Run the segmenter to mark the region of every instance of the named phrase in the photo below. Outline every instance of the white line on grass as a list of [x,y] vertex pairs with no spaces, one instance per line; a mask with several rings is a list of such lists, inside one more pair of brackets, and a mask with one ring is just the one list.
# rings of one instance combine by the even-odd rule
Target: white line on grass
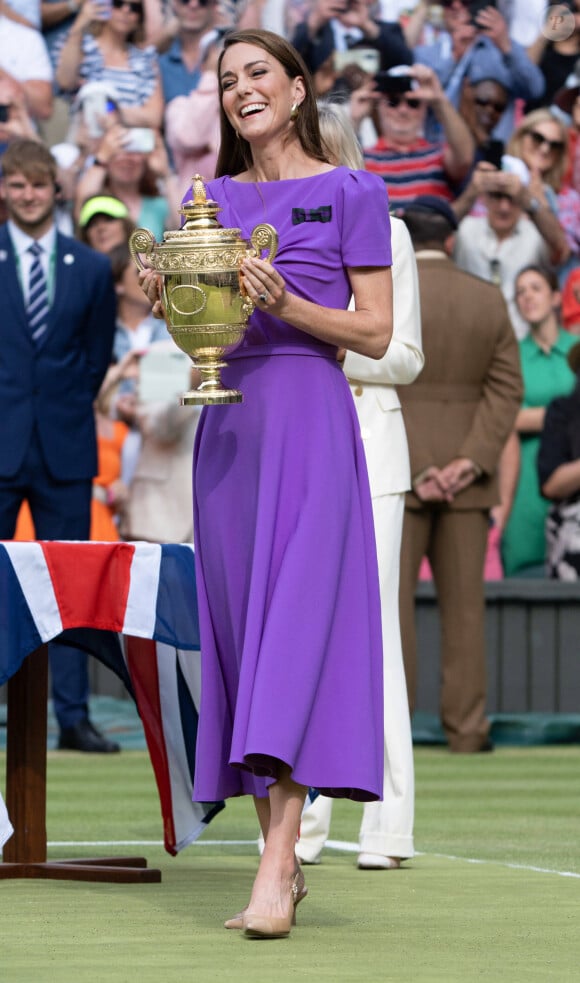
[[[544,868],[532,865],[519,864],[496,860],[488,860],[436,853],[431,853],[416,852],[416,856],[434,857],[449,860],[482,865],[491,864],[517,870],[522,870],[571,878],[580,879],[580,873]],[[156,840],[152,841],[116,840],[114,841],[52,841],[47,844],[48,847],[116,847],[123,846],[138,847],[163,846],[162,841]],[[258,840],[211,840],[202,838],[190,845],[195,846],[253,846],[257,848]],[[337,851],[355,853],[359,851],[358,843],[328,839],[326,846]]]

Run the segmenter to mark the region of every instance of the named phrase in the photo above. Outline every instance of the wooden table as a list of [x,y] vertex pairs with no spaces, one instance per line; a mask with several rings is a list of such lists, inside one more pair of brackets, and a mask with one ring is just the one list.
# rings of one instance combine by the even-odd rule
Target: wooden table
[[15,831],[3,848],[3,861],[0,865],[0,878],[44,878],[91,881],[133,882],[161,882],[161,870],[146,867],[148,862],[142,857],[118,857],[48,861],[46,827],[46,765],[48,674],[48,646],[44,643],[26,659],[18,672],[8,680],[6,786],[6,806]]

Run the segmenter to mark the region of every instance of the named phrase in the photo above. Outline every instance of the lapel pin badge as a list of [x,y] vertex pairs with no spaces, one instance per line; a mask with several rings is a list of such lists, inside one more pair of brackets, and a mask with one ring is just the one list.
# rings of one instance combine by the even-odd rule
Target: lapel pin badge
[[4,250],[0,250],[0,262],[3,262],[7,260],[8,256],[7,252]]
[[75,260],[73,255],[69,253],[68,253],[63,256],[63,261],[65,265],[71,265],[73,264]]

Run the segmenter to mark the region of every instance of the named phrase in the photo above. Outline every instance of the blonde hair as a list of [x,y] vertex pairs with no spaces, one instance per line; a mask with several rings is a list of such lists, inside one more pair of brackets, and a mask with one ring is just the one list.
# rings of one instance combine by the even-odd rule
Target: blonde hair
[[568,147],[569,143],[568,130],[564,123],[548,108],[539,108],[525,115],[521,122],[512,135],[506,149],[506,153],[524,160],[522,149],[524,137],[532,131],[539,124],[547,122],[557,124],[560,131],[560,138],[564,144],[563,149],[552,166],[542,175],[542,180],[556,191],[560,191],[563,178],[568,166]]
[[318,102],[318,108],[319,122],[321,139],[326,152],[333,163],[346,166],[354,170],[364,169],[364,161],[362,151],[348,114],[343,105],[335,102]]

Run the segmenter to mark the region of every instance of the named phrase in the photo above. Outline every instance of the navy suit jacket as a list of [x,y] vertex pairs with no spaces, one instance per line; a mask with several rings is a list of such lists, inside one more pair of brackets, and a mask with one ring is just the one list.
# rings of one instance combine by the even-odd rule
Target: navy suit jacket
[[110,361],[115,327],[116,301],[111,269],[108,258],[71,238],[57,233],[54,294],[47,329],[38,345],[34,344],[29,330],[13,246],[7,226],[0,227],[0,418],[2,429],[0,441],[0,476],[10,478],[16,476],[23,463],[35,425],[47,466],[53,478],[65,481],[91,479],[97,472],[97,451],[93,403]]

